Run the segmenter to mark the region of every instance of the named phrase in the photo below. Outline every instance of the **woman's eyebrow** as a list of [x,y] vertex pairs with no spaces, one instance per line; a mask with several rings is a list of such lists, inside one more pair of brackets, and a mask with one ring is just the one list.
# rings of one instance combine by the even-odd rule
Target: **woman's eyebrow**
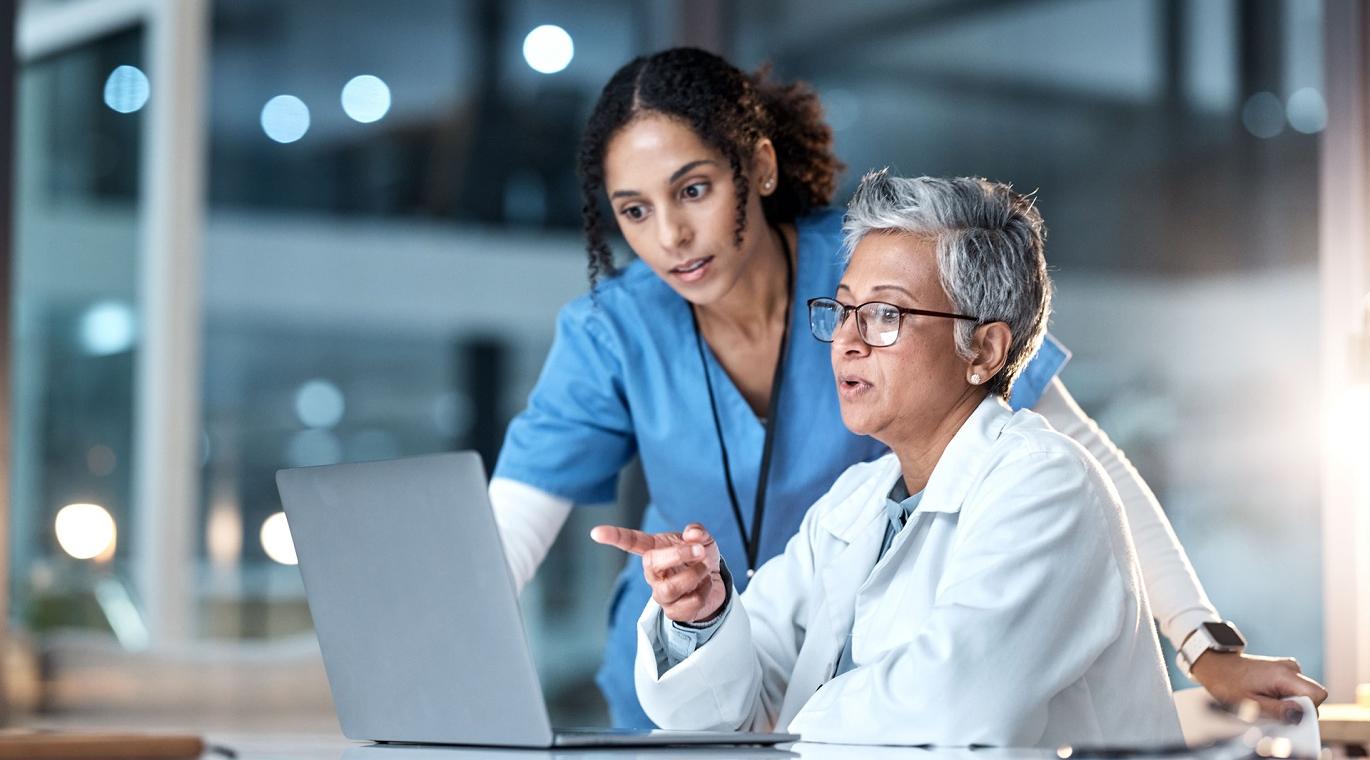
[[915,296],[908,290],[900,286],[891,284],[884,284],[873,287],[871,291],[892,290],[900,292],[906,295],[912,300]]
[[[688,163],[684,165],[671,174],[667,184],[671,184],[692,170],[702,165],[711,165],[718,166],[717,162],[709,159],[700,159]],[[610,195],[611,199],[622,197],[629,197],[641,195],[639,191],[628,189],[615,190]]]
[[[911,299],[914,299],[913,293],[900,286],[892,284],[883,284],[872,287],[870,291],[874,292],[884,290],[892,290],[900,292],[906,295]],[[849,293],[853,292],[849,286],[844,283],[840,283],[837,288],[837,292],[846,291]]]
[[716,165],[715,161],[707,159],[702,159],[687,163],[675,171],[668,180],[668,184],[673,183],[685,174],[701,165]]

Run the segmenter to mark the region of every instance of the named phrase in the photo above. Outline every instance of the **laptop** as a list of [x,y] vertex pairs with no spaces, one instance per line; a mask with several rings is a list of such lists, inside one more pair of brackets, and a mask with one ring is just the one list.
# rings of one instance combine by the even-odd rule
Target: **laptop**
[[738,744],[767,745],[798,740],[796,734],[552,728],[491,508],[482,461],[476,452],[458,452],[393,460],[280,470],[276,476],[343,735],[350,739],[389,742],[548,748],[552,747]]

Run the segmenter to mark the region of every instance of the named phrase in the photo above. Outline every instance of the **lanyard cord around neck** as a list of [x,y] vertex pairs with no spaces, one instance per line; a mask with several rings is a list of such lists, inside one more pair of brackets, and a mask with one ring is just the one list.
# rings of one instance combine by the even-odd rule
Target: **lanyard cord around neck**
[[759,549],[761,524],[764,515],[766,494],[776,428],[778,423],[778,407],[784,376],[783,369],[787,348],[794,287],[794,270],[789,243],[783,232],[772,226],[780,239],[786,267],[786,304],[781,342],[774,370],[765,426],[765,434],[756,490],[751,532],[747,531],[731,473],[730,461],[696,313],[692,306],[691,311],[698,352],[702,367],[716,434],[720,449],[722,466],[733,514],[746,554],[748,579],[755,573]]

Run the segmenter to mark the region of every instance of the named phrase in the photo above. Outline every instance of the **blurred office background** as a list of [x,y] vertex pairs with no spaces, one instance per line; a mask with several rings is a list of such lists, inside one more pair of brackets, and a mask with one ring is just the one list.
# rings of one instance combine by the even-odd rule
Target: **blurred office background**
[[[1063,379],[1155,488],[1217,607],[1241,626],[1256,652],[1295,656],[1313,677],[1324,678],[1319,315],[1319,144],[1329,116],[1324,96],[1324,8],[1321,0],[720,1],[552,0],[196,0],[186,3],[27,0],[20,5],[16,94],[8,678],[18,706],[47,714],[153,720],[334,721],[273,478],[276,468],[475,448],[493,462],[507,422],[522,406],[550,342],[556,309],[586,289],[574,152],[581,126],[606,78],[630,57],[684,41],[717,50],[748,69],[770,60],[778,77],[809,80],[821,94],[847,169],[839,199],[867,169],[890,164],[901,173],[982,175],[1038,191],[1059,296],[1052,331],[1075,353]],[[620,558],[582,538],[595,522],[634,519],[646,497],[639,478],[629,472],[618,504],[576,511],[523,604],[555,719],[601,723],[605,711],[592,681],[602,642],[607,590]],[[203,41],[155,39],[157,14],[190,14],[203,9]],[[156,79],[203,72],[167,103]],[[191,240],[193,266],[176,263]]]

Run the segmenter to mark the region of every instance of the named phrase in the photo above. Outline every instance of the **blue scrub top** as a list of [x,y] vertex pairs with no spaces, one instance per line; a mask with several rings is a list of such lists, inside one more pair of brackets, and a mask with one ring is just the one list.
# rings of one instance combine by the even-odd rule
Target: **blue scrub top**
[[[640,456],[650,497],[641,528],[649,532],[680,530],[689,522],[701,522],[716,538],[723,558],[732,568],[746,568],[744,544],[731,509],[703,373],[711,374],[738,501],[750,533],[765,428],[705,343],[707,367],[701,364],[689,305],[640,260],[597,287],[597,304],[588,293],[565,306],[559,315],[554,342],[526,409],[511,422],[494,473],[580,504],[613,502],[620,470],[636,455]],[[798,219],[796,282],[764,518],[760,532],[759,563],[781,553],[807,510],[850,465],[884,455],[885,447],[877,441],[850,433],[842,423],[830,362],[830,347],[809,334],[806,300],[814,296],[832,296],[844,270],[840,210],[823,210]],[[612,593],[609,611],[610,632],[598,680],[617,726],[652,726],[638,704],[632,675],[636,643],[634,624],[650,596],[638,558],[630,555]],[[1070,355],[1050,337],[1014,385],[1011,402],[1014,408],[1031,407]],[[739,591],[746,589],[746,574],[733,575]]]

